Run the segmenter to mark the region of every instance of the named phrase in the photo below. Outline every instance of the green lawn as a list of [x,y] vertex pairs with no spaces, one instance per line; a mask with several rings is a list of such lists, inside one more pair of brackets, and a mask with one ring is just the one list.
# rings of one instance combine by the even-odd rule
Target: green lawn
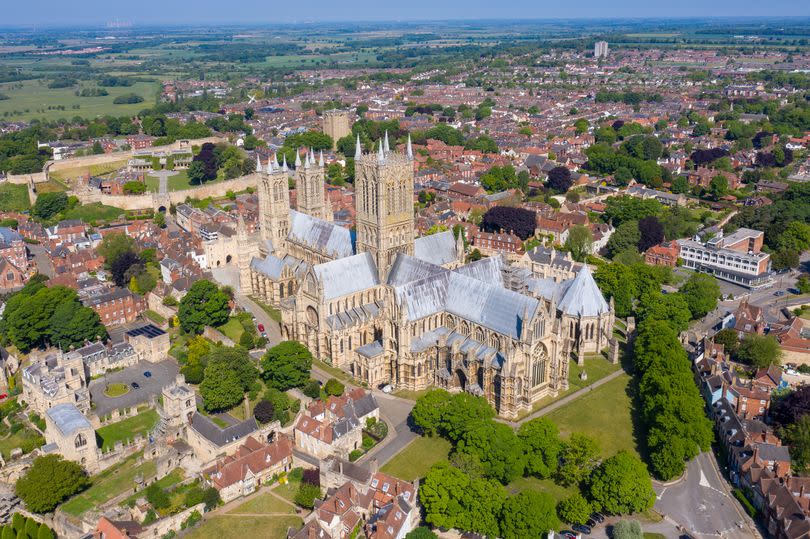
[[547,493],[551,495],[557,502],[579,491],[575,486],[567,487],[557,484],[551,479],[540,479],[533,477],[522,477],[513,481],[506,486],[507,491],[511,494],[518,493],[527,490],[533,490]]
[[122,383],[114,383],[108,384],[105,389],[104,394],[109,397],[119,397],[128,393],[129,392],[129,388],[126,384]]
[[[155,481],[155,484],[162,489],[167,489],[183,481],[185,477],[185,471],[181,468],[176,468],[159,480]],[[127,504],[135,501],[144,495],[143,491],[139,491],[130,496],[123,501],[120,505],[127,505]]]
[[[168,178],[167,187],[169,191],[173,191],[184,190],[200,186],[197,184],[192,184],[188,177],[187,170],[175,170],[176,173]],[[158,192],[159,188],[159,178],[147,173],[144,177],[144,181],[147,187],[147,192]],[[205,182],[204,186],[225,181],[224,174],[220,171],[215,179]]]
[[[59,164],[52,166],[49,172],[49,178],[53,181],[59,182],[73,180],[87,174],[94,176],[102,176],[121,169],[127,165],[128,159],[121,159],[100,164],[90,165],[83,165],[53,169],[59,166]],[[39,189],[42,184],[38,184],[38,191]]]
[[[531,411],[519,415],[518,419],[530,414],[578,390],[591,384],[620,369],[620,365],[615,365],[611,363],[602,355],[591,354],[586,356],[584,362],[584,367],[580,367],[574,360],[570,360],[569,365],[569,389],[560,393],[555,397],[545,397],[534,403]],[[587,375],[587,380],[580,379],[579,375],[583,368]]]
[[158,324],[158,325],[162,325],[166,321],[165,317],[164,317],[155,311],[149,309],[144,311],[144,315],[152,321]]
[[91,203],[86,205],[79,205],[74,208],[67,211],[63,214],[65,219],[80,219],[87,223],[106,221],[114,221],[127,212],[119,208],[98,203]]
[[55,179],[52,178],[45,182],[36,184],[36,191],[39,196],[44,193],[59,192],[63,192],[68,190],[68,187]]
[[304,524],[300,518],[293,516],[278,516],[246,517],[222,515],[207,518],[198,526],[185,535],[183,539],[208,539],[212,538],[221,539],[275,539],[286,537],[288,528],[299,528]]
[[623,449],[639,454],[639,449],[635,440],[632,413],[632,400],[628,393],[628,389],[631,379],[628,375],[624,374],[545,416],[557,425],[563,438],[567,437],[573,432],[583,433],[598,439],[603,457],[608,457]]
[[141,451],[120,463],[91,478],[92,483],[89,489],[65,502],[61,507],[67,514],[78,517],[88,510],[95,508],[129,489],[135,487],[134,478],[140,474],[145,478],[154,477],[156,473],[156,465],[154,461],[143,461]]
[[294,499],[299,489],[301,482],[300,480],[296,480],[290,479],[288,473],[288,480],[287,484],[280,484],[274,487],[273,487],[272,491],[290,502],[295,504]]
[[[155,83],[139,82],[127,87],[111,87],[105,88],[110,95],[98,97],[80,97],[75,95],[77,87],[94,87],[84,82],[72,87],[51,89],[47,87],[49,81],[41,79],[0,84],[0,93],[7,95],[9,99],[0,101],[0,118],[5,121],[21,119],[35,119],[56,120],[62,118],[70,118],[76,115],[87,118],[92,118],[109,114],[113,116],[134,116],[140,111],[153,105],[158,87]],[[115,97],[133,92],[144,98],[144,102],[132,104],[113,104]]]
[[39,433],[32,429],[24,428],[16,433],[10,434],[6,437],[0,439],[0,451],[4,459],[9,459],[11,451],[17,448],[22,448],[24,453],[30,453],[33,449],[41,446],[45,444],[45,440]]
[[96,431],[97,437],[101,442],[101,448],[105,451],[114,447],[116,441],[125,441],[133,439],[136,435],[144,435],[150,431],[159,421],[158,413],[153,409],[149,409],[137,415],[109,425],[100,428]]
[[281,322],[281,315],[280,311],[272,306],[268,305],[252,296],[251,295],[251,300],[253,301],[260,307],[269,315],[271,319],[277,322]]
[[328,364],[318,359],[313,359],[313,365],[327,372],[337,379],[347,382],[353,382],[352,378],[350,374],[338,368]]
[[241,336],[244,332],[244,328],[241,322],[236,317],[232,317],[224,324],[216,328],[218,330],[223,333],[226,337],[230,338],[233,342],[238,344]]
[[265,492],[252,497],[243,504],[228,512],[228,514],[248,514],[271,513],[286,513],[293,514],[295,510],[294,506],[281,500],[275,495]]
[[439,437],[418,437],[383,466],[380,470],[395,477],[409,481],[424,477],[428,470],[437,462],[446,460],[451,449],[451,442]]
[[27,186],[23,184],[19,185],[6,183],[0,184],[0,211],[23,211],[30,208]]

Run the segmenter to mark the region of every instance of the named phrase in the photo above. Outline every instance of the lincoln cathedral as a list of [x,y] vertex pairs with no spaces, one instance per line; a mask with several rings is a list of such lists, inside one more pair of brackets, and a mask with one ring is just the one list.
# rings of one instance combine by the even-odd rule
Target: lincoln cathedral
[[[323,158],[311,151],[296,162],[297,210],[290,207],[288,181],[292,172],[276,159],[256,165],[261,177],[259,187],[260,233],[249,238],[242,222],[238,231],[241,291],[280,309],[282,338],[298,340],[308,346],[315,357],[342,369],[371,388],[390,383],[398,389],[421,390],[432,386],[484,396],[502,417],[513,418],[529,410],[540,399],[568,389],[569,360],[583,361],[584,355],[608,348],[614,320],[613,307],[605,301],[587,266],[560,262],[560,254],[538,249],[513,262],[497,256],[466,264],[463,237],[455,238],[451,230],[415,239],[413,154],[409,139],[403,154],[390,149],[387,135],[375,151],[364,155],[358,140],[355,158],[355,182],[356,232],[333,223],[331,208],[325,195]],[[552,264],[554,271],[537,271]]]

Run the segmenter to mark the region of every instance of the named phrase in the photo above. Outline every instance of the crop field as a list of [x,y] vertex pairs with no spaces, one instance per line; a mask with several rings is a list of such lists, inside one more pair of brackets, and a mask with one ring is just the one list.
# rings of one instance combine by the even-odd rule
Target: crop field
[[[87,118],[109,115],[120,116],[131,116],[146,108],[153,106],[158,87],[156,83],[139,82],[127,87],[113,87],[105,88],[110,95],[97,97],[80,97],[75,95],[76,88],[95,87],[83,81],[76,86],[65,88],[48,88],[48,80],[35,80],[0,84],[0,92],[10,99],[0,100],[0,121],[40,119],[55,120],[62,118],[71,118],[77,115]],[[132,93],[137,94],[144,98],[144,102],[132,104],[113,104],[115,97]]]

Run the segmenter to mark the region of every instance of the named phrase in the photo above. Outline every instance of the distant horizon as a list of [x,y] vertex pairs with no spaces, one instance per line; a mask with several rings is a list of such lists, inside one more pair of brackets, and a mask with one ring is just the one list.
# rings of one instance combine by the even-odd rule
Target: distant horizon
[[774,0],[764,3],[753,0],[683,0],[677,4],[653,3],[643,0],[627,0],[616,2],[606,2],[599,0],[580,0],[576,8],[540,0],[511,0],[494,6],[486,0],[447,0],[436,2],[425,0],[411,0],[405,10],[400,3],[382,3],[377,0],[350,0],[340,4],[323,0],[310,0],[303,9],[286,10],[255,0],[233,0],[227,3],[228,13],[222,14],[223,3],[216,0],[197,0],[192,4],[144,0],[137,4],[114,5],[102,0],[79,0],[66,11],[64,3],[53,0],[30,2],[11,0],[3,13],[2,28],[85,28],[103,26],[116,20],[138,26],[261,26],[272,24],[393,23],[464,22],[522,22],[610,20],[771,19],[810,18],[810,8],[805,0]]

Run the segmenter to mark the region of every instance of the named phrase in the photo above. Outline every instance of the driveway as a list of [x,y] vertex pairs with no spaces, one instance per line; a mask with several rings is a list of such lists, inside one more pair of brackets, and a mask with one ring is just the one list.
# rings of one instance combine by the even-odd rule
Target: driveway
[[728,485],[719,474],[714,456],[704,452],[699,455],[688,464],[686,476],[675,484],[669,486],[654,484],[656,495],[655,509],[672,521],[697,538],[719,537],[740,539],[744,538],[759,537],[750,519],[743,511],[739,503],[730,493]]
[[[134,366],[104,376],[90,382],[89,387],[92,401],[95,405],[94,412],[99,417],[109,414],[112,410],[127,407],[131,407],[149,401],[152,397],[160,394],[163,388],[174,381],[178,372],[178,365],[173,360],[165,360],[159,363],[141,362]],[[123,383],[130,387],[130,391],[124,395],[112,398],[104,395],[105,386],[111,383]],[[140,389],[132,389],[130,385],[134,381],[140,385]],[[142,374],[146,371],[150,371],[153,375],[148,378]]]

